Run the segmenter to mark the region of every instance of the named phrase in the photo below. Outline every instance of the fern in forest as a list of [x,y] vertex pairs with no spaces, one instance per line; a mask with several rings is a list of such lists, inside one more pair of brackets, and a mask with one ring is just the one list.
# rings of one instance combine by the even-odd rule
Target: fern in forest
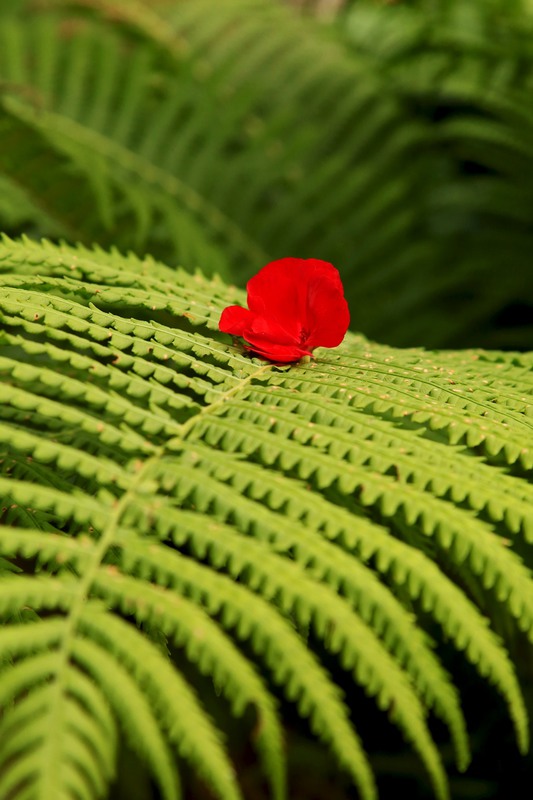
[[528,719],[508,647],[517,636],[533,640],[533,580],[517,553],[531,551],[533,536],[531,404],[533,356],[526,354],[471,351],[438,353],[387,348],[350,333],[336,351],[318,351],[312,363],[280,367],[247,356],[216,329],[221,309],[244,296],[219,280],[164,267],[151,259],[5,238],[0,248],[0,493],[0,556],[19,570],[5,572],[1,579],[0,798],[106,798],[115,773],[117,744],[124,740],[146,765],[165,800],[179,798],[182,766],[188,763],[219,799],[234,800],[243,796],[221,731],[191,683],[186,663],[208,678],[249,732],[274,799],[287,797],[281,697],[292,704],[366,800],[376,797],[376,781],[358,731],[362,720],[343,696],[328,662],[352,685],[362,688],[421,759],[436,798],[448,797],[447,778],[430,722],[437,717],[447,727],[459,770],[469,765],[469,745],[459,686],[442,663],[440,645],[448,641],[504,699],[520,751],[528,749]]
[[[428,3],[422,0],[413,7],[402,3],[384,12],[371,3],[357,2],[340,27],[358,61],[363,56],[389,85],[396,97],[412,110],[414,120],[429,122],[429,148],[441,158],[430,201],[433,235],[440,242],[441,266],[440,293],[443,317],[465,302],[469,320],[460,319],[455,333],[448,337],[449,344],[462,346],[486,328],[484,346],[533,348],[533,290],[530,261],[533,227],[531,214],[533,165],[531,99],[533,84],[533,20],[531,4],[521,1],[492,0],[484,3],[469,3],[462,0]],[[504,264],[512,264],[511,274],[501,275]],[[423,341],[435,340],[423,334]]]
[[[1,229],[129,249],[241,282],[269,260],[288,255],[322,258],[344,266],[347,292],[358,328],[373,338],[402,345],[424,342],[428,346],[461,346],[471,342],[531,348],[531,327],[527,322],[506,332],[505,321],[515,306],[529,307],[530,204],[521,176],[531,171],[529,96],[531,56],[524,36],[509,34],[498,47],[482,48],[494,35],[495,25],[478,30],[475,13],[452,24],[439,18],[428,32],[419,10],[380,8],[357,1],[344,27],[325,27],[272,0],[185,0],[156,4],[129,0],[22,0],[0,5],[0,179],[10,200]],[[473,111],[435,127],[431,112],[474,100]],[[494,75],[501,84],[483,116],[477,112]],[[465,176],[466,162],[496,175]],[[513,252],[513,270],[501,281],[501,266]]]
[[[244,296],[227,281],[241,282],[268,259],[289,254],[333,260],[342,271],[356,327],[384,341],[446,344],[488,339],[499,317],[529,306],[530,211],[530,20],[500,0],[472,7],[454,0],[421,15],[418,8],[349,4],[335,26],[321,26],[272,0],[40,0],[0,3],[0,230],[112,247],[111,251],[4,238],[0,253],[0,800],[88,799],[128,794],[124,751],[158,786],[145,797],[187,798],[191,773],[215,798],[249,798],[232,749],[233,717],[252,744],[271,798],[286,798],[291,719],[299,717],[364,800],[375,798],[380,783],[364,708],[400,734],[419,760],[434,796],[447,798],[451,747],[459,770],[468,767],[471,743],[463,666],[504,701],[520,752],[528,750],[529,727],[517,654],[533,640],[531,398],[533,355],[523,352],[395,350],[351,333],[337,351],[318,351],[315,361],[282,367],[251,358],[217,330],[220,311]],[[528,322],[508,341],[531,342]],[[146,252],[187,270],[160,265]]]

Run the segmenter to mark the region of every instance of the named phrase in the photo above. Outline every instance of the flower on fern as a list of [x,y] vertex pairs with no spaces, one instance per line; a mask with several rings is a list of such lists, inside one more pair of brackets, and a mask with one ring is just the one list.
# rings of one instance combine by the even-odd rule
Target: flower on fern
[[235,305],[224,308],[219,323],[219,329],[223,332],[244,338],[246,350],[270,361],[286,363],[296,361],[305,356],[310,356],[316,347],[335,347],[342,342],[350,321],[349,311],[338,271],[331,263],[316,259],[302,259],[288,257],[269,263],[247,282],[247,308]]

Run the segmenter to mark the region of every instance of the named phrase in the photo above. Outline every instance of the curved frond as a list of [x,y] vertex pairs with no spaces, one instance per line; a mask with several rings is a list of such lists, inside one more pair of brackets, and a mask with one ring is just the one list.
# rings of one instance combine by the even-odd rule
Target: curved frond
[[216,328],[221,308],[243,296],[220,282],[121,254],[5,239],[0,247],[0,448],[0,556],[22,570],[5,576],[0,585],[0,703],[2,715],[1,792],[34,797],[105,798],[112,777],[118,732],[146,765],[167,800],[180,797],[179,766],[185,760],[220,799],[242,797],[229,751],[182,668],[205,675],[250,734],[275,800],[286,798],[285,758],[280,714],[273,692],[294,706],[366,800],[376,798],[376,783],[357,731],[358,715],[335,682],[367,693],[423,761],[437,797],[449,796],[443,764],[427,715],[436,715],[447,725],[461,770],[469,763],[469,746],[457,677],[446,669],[443,648],[457,649],[506,700],[520,750],[528,749],[528,718],[508,648],[521,630],[532,640],[533,580],[519,556],[532,546],[531,355],[476,351],[432,353],[383,347],[351,334],[336,352],[318,352],[315,361],[280,367],[253,359],[225,341]]

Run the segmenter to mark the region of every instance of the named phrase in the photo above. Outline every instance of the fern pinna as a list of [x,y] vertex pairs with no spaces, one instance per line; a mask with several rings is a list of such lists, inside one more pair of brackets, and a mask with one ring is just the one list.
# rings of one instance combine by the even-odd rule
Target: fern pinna
[[429,638],[451,644],[506,701],[520,751],[528,749],[528,719],[508,647],[517,637],[533,638],[533,581],[520,556],[533,542],[531,417],[532,355],[475,351],[433,353],[377,346],[351,333],[337,350],[318,350],[314,361],[281,367],[251,357],[217,330],[221,309],[243,299],[242,292],[217,280],[168,269],[148,258],[4,239],[0,251],[1,530],[0,633],[0,798],[105,798],[114,778],[117,746],[123,741],[145,762],[165,800],[180,798],[180,767],[187,763],[221,800],[244,797],[221,732],[183,668],[185,662],[208,679],[247,727],[274,799],[287,797],[282,701],[292,703],[366,800],[377,797],[376,781],[358,733],[358,707],[351,707],[332,678],[331,658],[348,681],[362,688],[420,757],[437,798],[448,797],[447,776],[430,724],[433,716],[445,722],[460,770],[469,764],[469,745],[459,690]]

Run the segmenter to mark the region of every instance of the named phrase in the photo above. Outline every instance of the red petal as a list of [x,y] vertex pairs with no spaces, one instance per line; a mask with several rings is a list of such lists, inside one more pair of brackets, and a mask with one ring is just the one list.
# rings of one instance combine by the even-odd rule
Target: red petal
[[289,339],[299,339],[300,330],[306,319],[307,308],[306,295],[306,273],[302,266],[306,262],[302,259],[292,258],[284,258],[268,264],[249,280],[247,285],[248,303],[250,310],[277,323],[279,327],[285,330]]
[[274,344],[276,343],[264,343],[262,347],[255,346],[251,344],[245,348],[261,357],[274,362],[287,363],[296,361],[300,359],[304,356],[308,356],[313,355],[308,351],[297,346]]
[[[336,268],[328,262],[317,259],[284,258],[265,265],[248,283],[248,304],[251,310],[262,317],[266,317],[286,332],[285,336],[276,337],[276,341],[282,342],[297,341],[311,349],[318,346],[332,347],[341,343],[349,324],[349,312],[339,274]],[[301,338],[302,331],[306,333],[305,340]]]
[[223,332],[238,336],[243,336],[246,329],[252,317],[251,312],[247,309],[234,305],[224,309],[221,315],[219,323],[219,330]]
[[288,362],[297,360],[303,356],[311,353],[294,337],[290,335],[274,321],[253,314],[251,323],[244,331],[243,336],[249,344],[249,349],[261,356],[274,361]]
[[350,316],[347,302],[344,297],[342,284],[336,270],[332,267],[335,274],[323,274],[309,283],[309,336],[306,343],[311,349],[320,346],[327,347],[335,347],[341,343],[349,326]]
[[287,330],[274,319],[265,317],[251,313],[251,319],[249,324],[245,330],[243,335],[249,341],[255,344],[263,342],[270,342],[279,344],[292,346],[300,344],[299,329],[292,331]]
[[349,312],[338,271],[328,262],[316,259],[285,258],[267,264],[247,284],[249,310],[238,306],[231,306],[223,311],[219,324],[220,331],[243,337],[249,343],[248,348],[262,357],[275,361],[288,362],[297,360],[319,346],[334,347],[342,341],[349,324]]

